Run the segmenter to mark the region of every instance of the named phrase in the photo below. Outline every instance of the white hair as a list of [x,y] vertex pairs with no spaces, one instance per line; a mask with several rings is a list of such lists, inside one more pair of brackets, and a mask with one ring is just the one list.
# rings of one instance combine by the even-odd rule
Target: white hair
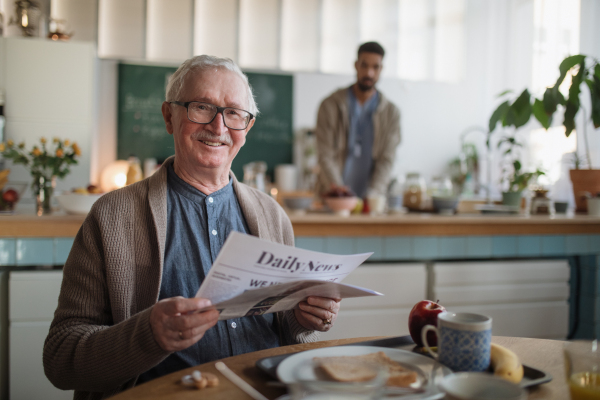
[[237,74],[243,81],[246,85],[247,89],[248,103],[248,111],[255,116],[259,113],[253,93],[247,77],[235,63],[230,58],[219,58],[214,56],[204,55],[199,55],[191,58],[185,61],[169,79],[166,89],[166,101],[177,101],[183,89],[187,77],[190,72],[201,73],[207,70],[217,68],[222,69],[226,69]]

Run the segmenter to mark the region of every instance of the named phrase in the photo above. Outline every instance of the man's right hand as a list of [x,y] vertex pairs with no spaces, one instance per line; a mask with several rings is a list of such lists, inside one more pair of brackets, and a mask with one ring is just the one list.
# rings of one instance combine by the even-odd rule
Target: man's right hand
[[201,298],[193,298],[175,297],[162,300],[155,304],[152,309],[150,316],[150,324],[155,339],[160,346],[164,350],[173,352],[182,350],[187,348],[199,341],[203,336],[205,332],[216,324],[220,313],[216,310],[210,310],[202,312],[197,312],[198,310],[211,306],[210,300]]

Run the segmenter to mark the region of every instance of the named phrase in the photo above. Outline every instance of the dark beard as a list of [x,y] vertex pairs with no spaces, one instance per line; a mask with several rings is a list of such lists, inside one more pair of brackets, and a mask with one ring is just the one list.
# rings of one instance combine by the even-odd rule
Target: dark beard
[[371,83],[367,84],[361,82],[357,82],[357,86],[360,91],[362,92],[366,92],[374,88],[374,84]]

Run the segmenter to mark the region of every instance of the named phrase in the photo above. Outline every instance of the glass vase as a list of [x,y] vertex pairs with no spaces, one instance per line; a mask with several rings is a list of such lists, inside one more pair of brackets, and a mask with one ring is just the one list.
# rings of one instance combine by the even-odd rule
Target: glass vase
[[34,177],[34,182],[33,186],[34,192],[36,196],[36,212],[38,216],[46,215],[51,213],[52,211],[51,205],[53,196],[56,183],[56,176],[46,177],[41,175]]

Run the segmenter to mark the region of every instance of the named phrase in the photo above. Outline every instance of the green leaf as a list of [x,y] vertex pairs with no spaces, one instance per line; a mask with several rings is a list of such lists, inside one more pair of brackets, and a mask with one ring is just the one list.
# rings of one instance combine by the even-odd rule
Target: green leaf
[[498,122],[504,119],[507,111],[509,107],[509,102],[508,100],[497,106],[499,107],[495,110],[490,118],[489,123],[489,131],[490,133],[494,131]]
[[[569,70],[578,64],[582,64],[584,69],[585,67],[585,60],[586,56],[584,55],[573,55],[575,56],[570,56],[564,59],[561,63],[559,67],[559,69],[561,76],[565,77]],[[562,84],[562,79],[561,82]]]
[[526,124],[529,120],[532,114],[532,107],[530,101],[530,94],[526,88],[521,94],[515,101],[510,108],[514,114],[514,118],[513,125],[518,128]]
[[564,120],[563,124],[566,128],[565,135],[568,137],[575,128],[575,117],[578,111],[580,106],[579,95],[581,90],[580,85],[583,80],[585,72],[585,66],[584,61],[582,61],[578,73],[573,77],[571,85],[569,89],[569,97],[566,106],[564,116]]
[[519,160],[515,160],[513,163],[513,166],[515,170],[515,172],[518,172],[521,168],[521,164]]
[[591,118],[596,129],[600,127],[600,78],[594,75],[593,80],[586,80],[587,83],[590,90],[591,108]]
[[596,64],[595,67],[595,69],[594,76],[598,78],[599,80],[600,78],[600,64]]
[[513,91],[509,89],[507,90],[506,90],[497,95],[498,98],[510,93],[513,93]]

